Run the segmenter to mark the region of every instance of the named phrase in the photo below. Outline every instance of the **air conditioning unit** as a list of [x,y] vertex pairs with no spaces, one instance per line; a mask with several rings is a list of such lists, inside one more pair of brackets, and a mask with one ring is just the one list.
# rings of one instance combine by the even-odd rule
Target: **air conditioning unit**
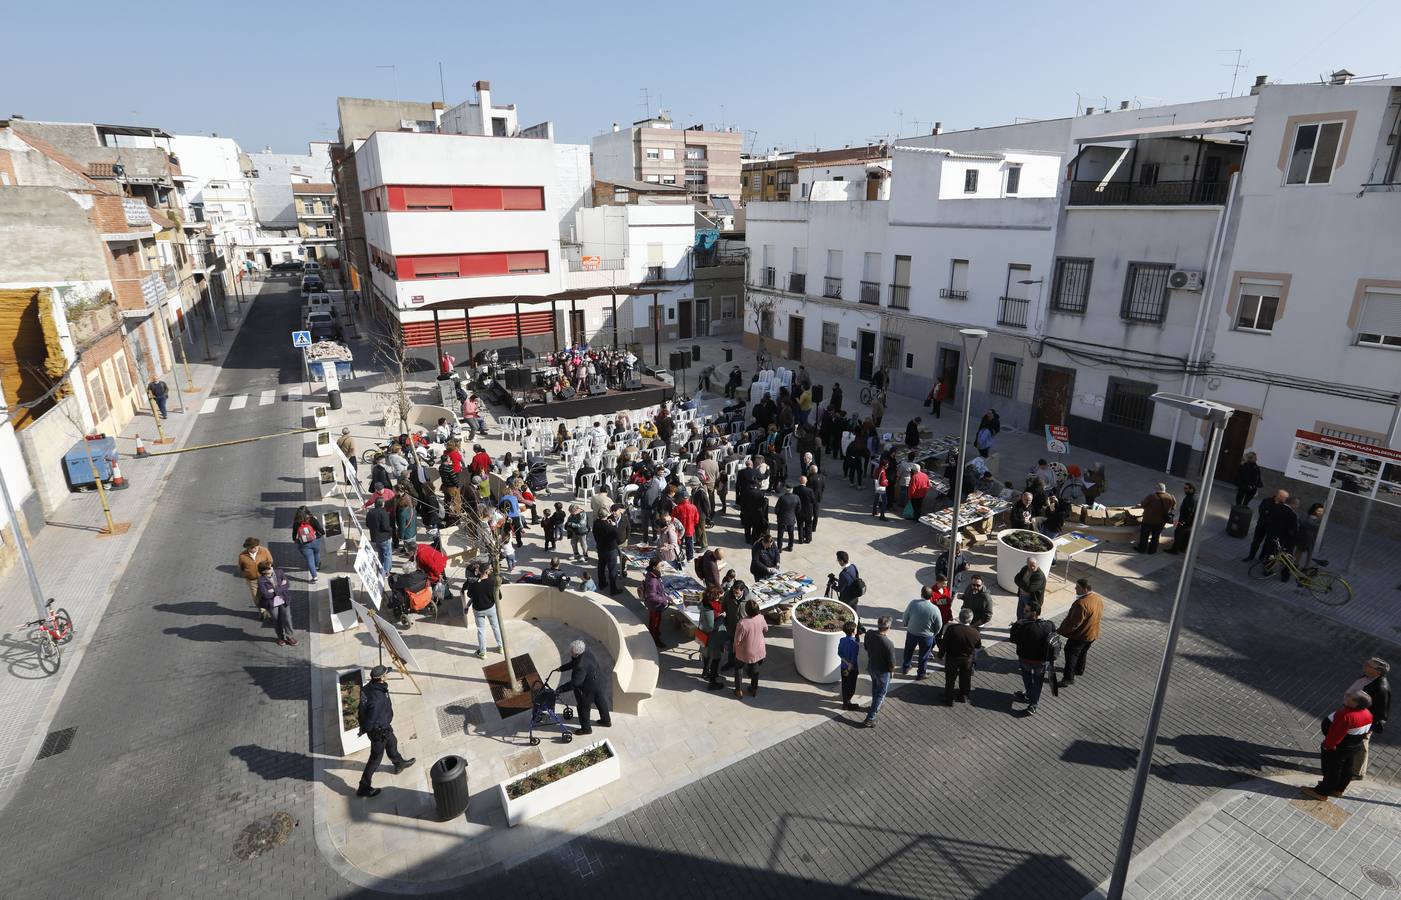
[[1196,291],[1201,291],[1203,286],[1202,272],[1197,271],[1177,269],[1172,272],[1169,278],[1169,286],[1175,290]]

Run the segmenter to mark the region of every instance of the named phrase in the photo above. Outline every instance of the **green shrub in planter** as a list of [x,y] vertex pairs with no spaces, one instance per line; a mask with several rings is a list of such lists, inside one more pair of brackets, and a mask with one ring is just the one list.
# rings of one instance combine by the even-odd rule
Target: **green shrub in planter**
[[794,614],[800,624],[815,631],[830,632],[838,632],[846,622],[855,620],[849,608],[844,604],[823,599],[808,601],[799,605],[795,610]]
[[1054,544],[1050,539],[1036,532],[1019,529],[1004,535],[1001,539],[1004,543],[1017,550],[1029,553],[1043,553],[1053,550]]

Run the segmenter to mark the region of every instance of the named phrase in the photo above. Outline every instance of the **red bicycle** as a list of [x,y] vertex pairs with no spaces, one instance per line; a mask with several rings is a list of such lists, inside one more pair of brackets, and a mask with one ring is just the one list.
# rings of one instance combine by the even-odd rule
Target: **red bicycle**
[[74,634],[74,628],[67,610],[63,608],[54,608],[55,599],[51,598],[46,602],[47,612],[44,618],[20,624],[19,628],[34,628],[29,638],[37,644],[40,666],[45,672],[52,674],[58,671],[63,646],[71,641]]

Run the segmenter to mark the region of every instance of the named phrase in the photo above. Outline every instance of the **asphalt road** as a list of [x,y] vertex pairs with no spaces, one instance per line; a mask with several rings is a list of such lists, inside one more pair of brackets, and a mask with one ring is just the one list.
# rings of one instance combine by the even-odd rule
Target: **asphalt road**
[[[1008,695],[1020,685],[1009,651],[999,646],[979,667],[971,704],[950,709],[935,704],[941,684],[901,684],[871,731],[838,717],[518,867],[483,878],[471,888],[489,897],[973,897],[1079,898],[1106,875],[1114,849],[1163,634],[1167,591],[1150,586],[1114,589],[1104,635],[1091,651],[1089,674],[1028,719],[1013,716]],[[260,535],[294,574],[302,571],[287,535],[291,512],[302,499],[303,438],[284,439],[190,454],[180,460],[52,726],[78,729],[71,750],[36,763],[0,817],[0,891],[12,897],[368,897],[334,873],[315,848],[311,828],[307,645],[281,649],[255,614],[231,565],[246,534]],[[1140,847],[1159,835],[1218,788],[1269,770],[1314,768],[1318,715],[1332,708],[1358,662],[1373,653],[1396,658],[1398,648],[1282,605],[1228,581],[1200,582],[1184,637],[1140,833]],[[213,394],[249,394],[296,384],[301,372],[287,341],[299,304],[280,283],[261,292]],[[191,444],[274,432],[299,424],[302,404],[281,402],[200,416]],[[290,828],[284,842],[248,859],[245,831],[281,814]],[[1373,745],[1373,777],[1395,782],[1401,760],[1385,736]]]

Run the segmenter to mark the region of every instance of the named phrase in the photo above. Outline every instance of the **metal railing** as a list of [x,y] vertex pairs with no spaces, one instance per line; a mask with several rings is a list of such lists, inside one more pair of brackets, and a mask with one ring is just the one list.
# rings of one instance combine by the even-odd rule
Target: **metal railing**
[[1225,203],[1228,189],[1228,182],[1160,181],[1149,186],[1128,181],[1103,183],[1088,181],[1073,181],[1071,185],[1069,205],[1082,206],[1115,205],[1219,205]]
[[771,288],[775,286],[776,282],[776,269],[771,266],[766,266],[761,269],[761,286]]
[[662,281],[666,279],[665,267],[661,265],[650,265],[647,268],[644,281],[651,282]]
[[967,290],[958,290],[951,288],[944,288],[939,291],[940,298],[959,300],[967,300],[969,295]]
[[798,273],[794,272],[789,274],[788,291],[792,293],[804,294],[806,292],[805,277],[805,273]]
[[593,271],[620,271],[626,267],[626,258],[620,258],[612,259],[610,258],[592,257],[588,260],[580,259],[567,259],[568,271],[574,272]]
[[864,280],[860,282],[859,301],[864,304],[879,305],[880,299],[880,286],[878,282]]
[[997,324],[1020,328],[1026,328],[1028,320],[1029,304],[1030,299],[1006,296],[1001,296],[1000,301]]
[[836,299],[840,299],[842,295],[842,279],[839,277],[825,276],[823,296],[827,298]]
[[890,286],[890,306],[893,308],[909,310],[909,300],[910,286],[893,283]]

